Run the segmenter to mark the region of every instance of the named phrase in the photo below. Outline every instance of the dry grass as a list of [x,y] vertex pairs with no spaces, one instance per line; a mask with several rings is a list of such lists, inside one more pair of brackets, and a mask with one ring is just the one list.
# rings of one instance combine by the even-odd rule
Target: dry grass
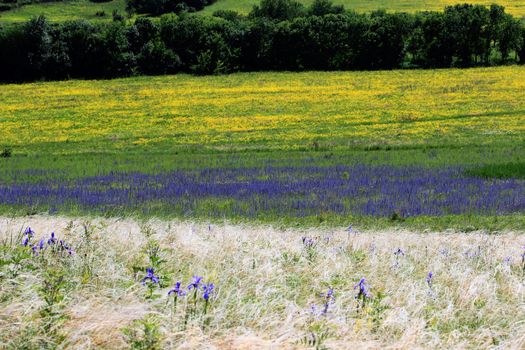
[[[287,349],[306,348],[300,340],[312,332],[319,334],[325,330],[330,334],[323,345],[331,349],[366,348],[486,348],[521,349],[525,347],[525,282],[520,256],[525,239],[520,233],[488,235],[481,232],[466,234],[455,233],[373,232],[348,233],[344,230],[280,230],[269,227],[234,226],[228,224],[213,226],[188,222],[151,221],[143,223],[128,219],[91,219],[51,217],[0,218],[0,239],[2,243],[0,273],[0,347],[15,348],[37,346],[83,349],[106,348],[129,348],[123,330],[137,320],[152,317],[157,320],[161,347],[183,349]],[[64,256],[69,283],[59,308],[65,317],[54,335],[42,330],[40,312],[43,302],[38,290],[44,275],[42,264],[36,262],[34,271],[26,267],[34,260],[44,259],[48,251],[17,266],[8,262],[21,231],[28,226],[35,230],[37,239],[55,231],[58,237],[72,243],[77,252],[72,256]],[[183,301],[174,316],[166,294],[176,280],[188,282],[195,273],[216,284],[217,290],[209,312],[210,320],[206,327],[197,316],[183,328]],[[134,274],[133,267],[148,264],[144,248],[148,239],[160,242],[166,260],[160,273],[169,277],[169,285],[156,290],[157,299],[147,301],[145,287],[139,283],[145,273]],[[324,303],[320,296],[329,286],[334,288],[336,299],[325,316],[312,314],[311,305]],[[366,277],[373,299],[364,307],[359,307],[353,287],[362,277]],[[301,240],[303,236],[313,238],[318,244],[308,253]],[[430,270],[434,275],[431,290],[424,279]],[[91,233],[91,249],[86,244],[85,223]],[[81,273],[91,260],[91,275]],[[406,255],[396,258],[394,253],[400,247]]]

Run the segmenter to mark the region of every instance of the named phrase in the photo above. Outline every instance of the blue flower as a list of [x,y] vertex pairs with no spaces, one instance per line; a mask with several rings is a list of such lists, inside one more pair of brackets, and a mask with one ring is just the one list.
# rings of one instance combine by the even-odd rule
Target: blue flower
[[24,235],[31,236],[31,237],[34,236],[34,231],[29,227],[27,227],[26,231],[25,229]]
[[168,292],[168,296],[169,296],[174,293],[176,293],[176,296],[182,296],[186,295],[186,292],[181,289],[181,283],[179,280],[177,283],[176,281],[175,287]]
[[47,242],[49,246],[50,245],[55,244],[57,241],[55,237],[55,233],[53,232],[52,231],[51,236],[48,240]]
[[433,273],[430,271],[427,276],[425,280],[426,280],[426,282],[430,288],[432,287],[432,283]]
[[155,284],[159,284],[159,280],[157,276],[155,276],[153,268],[147,268],[147,273],[145,277],[141,280],[142,285],[145,285],[148,280]]
[[329,288],[329,290],[325,293],[321,293],[321,297],[324,297],[325,300],[323,309],[321,313],[322,314],[327,314],[329,306],[329,305],[334,303],[335,301],[334,291],[333,288]]
[[211,283],[207,285],[205,284],[204,283],[202,287],[203,291],[203,299],[207,301],[209,300],[210,294],[212,294],[213,291],[215,287],[213,283]]
[[27,235],[25,235],[22,241],[22,246],[24,246],[24,247],[28,246],[29,242],[31,238],[31,236]]
[[40,250],[43,250],[44,249],[44,245],[45,241],[43,237],[39,242],[38,246]]
[[369,287],[366,284],[366,280],[365,278],[361,278],[361,280],[354,286],[354,290],[357,289],[358,289],[358,294],[356,295],[356,299],[363,299],[370,298],[370,295],[368,291]]
[[193,276],[193,282],[188,285],[188,290],[194,289],[198,289],[201,284],[201,281],[203,277],[199,276]]

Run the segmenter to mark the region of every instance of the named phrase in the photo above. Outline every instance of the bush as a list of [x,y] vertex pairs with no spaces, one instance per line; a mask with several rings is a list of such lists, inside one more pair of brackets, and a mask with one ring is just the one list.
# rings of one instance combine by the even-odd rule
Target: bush
[[9,148],[4,148],[0,153],[0,158],[10,158],[12,155],[12,150]]

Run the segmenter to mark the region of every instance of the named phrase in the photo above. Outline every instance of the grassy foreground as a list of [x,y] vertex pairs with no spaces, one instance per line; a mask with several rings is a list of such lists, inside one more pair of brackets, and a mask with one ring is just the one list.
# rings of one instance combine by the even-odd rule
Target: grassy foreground
[[[75,19],[84,19],[100,21],[111,21],[112,10],[118,10],[121,14],[125,14],[125,0],[113,0],[107,3],[94,3],[87,0],[69,0],[65,1],[27,5],[14,10],[0,12],[0,23],[17,23],[26,21],[33,17],[44,14],[52,21],[60,22]],[[361,12],[369,12],[381,9],[392,11],[414,12],[419,11],[442,11],[444,7],[465,2],[458,0],[440,0],[436,1],[424,0],[379,0],[375,1],[363,0],[334,0],[334,3],[344,5],[346,9],[355,10]],[[260,0],[219,0],[199,13],[209,15],[218,10],[233,10],[243,14],[249,13],[254,5],[258,4]],[[506,7],[506,12],[518,17],[525,16],[525,4],[516,0],[501,0],[496,3]],[[488,6],[495,2],[491,0],[471,0],[467,3],[478,4]],[[312,0],[299,0],[306,5],[311,4]],[[101,17],[94,15],[101,11],[105,12],[105,16]]]
[[[524,347],[524,294],[523,237],[517,232],[491,236],[485,234],[417,233],[402,231],[363,232],[342,230],[279,230],[271,227],[194,224],[190,222],[142,221],[91,218],[37,217],[17,218],[0,218],[0,342],[8,349],[33,348],[116,349],[133,348],[302,349],[313,348],[346,349],[350,347],[369,348],[449,348],[520,349]],[[215,284],[206,303],[204,290],[186,289],[195,275],[204,277],[200,283]],[[20,246],[28,225],[35,233],[27,247]],[[181,280],[181,292],[174,306],[175,294],[167,294]],[[152,266],[159,283],[144,278]],[[41,238],[45,239],[42,250],[37,246]],[[37,245],[34,253],[30,253],[33,242]],[[54,241],[46,242],[55,231]],[[355,287],[363,277],[362,287]]]

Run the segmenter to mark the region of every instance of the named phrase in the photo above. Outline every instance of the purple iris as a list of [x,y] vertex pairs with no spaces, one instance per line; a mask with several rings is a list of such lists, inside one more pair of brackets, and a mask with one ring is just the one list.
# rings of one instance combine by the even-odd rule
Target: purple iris
[[175,293],[177,297],[178,296],[182,296],[186,295],[186,292],[181,289],[181,283],[179,280],[175,285],[173,289],[172,289],[168,292],[168,296]]
[[430,289],[432,287],[432,283],[433,273],[430,271],[427,276],[426,278],[426,282],[428,285]]
[[47,240],[48,245],[52,245],[56,243],[57,241],[55,237],[55,233],[53,232],[52,231],[51,236],[48,240],[48,242]]
[[361,280],[354,286],[354,290],[357,289],[358,289],[358,294],[356,295],[356,299],[363,299],[370,298],[370,295],[368,291],[368,287],[366,284],[366,280],[365,278],[361,278]]
[[209,283],[211,284],[203,284],[202,288],[203,290],[203,299],[207,301],[209,300],[209,298],[213,291],[215,287],[213,283]]
[[22,246],[26,247],[28,246],[31,239],[34,235],[34,230],[33,232],[29,226],[24,232],[24,236],[22,240]]
[[188,285],[188,290],[194,289],[198,289],[201,284],[201,281],[203,277],[199,276],[193,276],[193,282]]
[[322,293],[321,296],[324,297],[325,300],[324,305],[322,312],[322,314],[327,314],[329,306],[329,305],[334,303],[335,301],[334,291],[333,288],[329,288],[329,289],[326,293]]
[[153,268],[147,268],[147,273],[145,277],[141,280],[142,285],[145,285],[148,280],[152,282],[153,283],[158,284],[159,282],[159,280],[157,276],[155,276]]
[[22,246],[24,246],[24,247],[28,246],[29,242],[31,238],[31,236],[27,235],[25,235],[22,241]]

